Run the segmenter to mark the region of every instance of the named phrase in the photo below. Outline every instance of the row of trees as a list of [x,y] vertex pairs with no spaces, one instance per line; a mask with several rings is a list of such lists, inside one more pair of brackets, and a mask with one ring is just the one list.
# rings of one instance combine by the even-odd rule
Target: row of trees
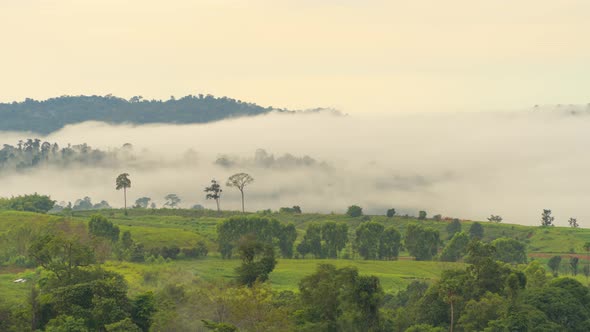
[[0,151],[0,171],[17,170],[23,170],[40,166],[46,166],[65,167],[73,165],[104,166],[116,166],[130,157],[131,148],[131,144],[126,144],[121,148],[108,151],[104,151],[90,147],[86,143],[61,147],[56,143],[52,143],[35,138],[30,138],[25,140],[21,140],[15,145],[4,144]]
[[[239,190],[241,195],[242,212],[245,212],[245,204],[244,193],[245,187],[254,181],[254,178],[250,175],[246,173],[236,173],[228,178],[226,185],[229,187],[233,187]],[[123,173],[118,175],[115,182],[116,190],[123,190],[124,196],[124,205],[125,213],[127,213],[127,189],[131,188],[131,184],[130,175],[127,173]],[[217,210],[220,211],[220,203],[221,195],[223,191],[220,184],[214,179],[213,179],[210,186],[205,188],[206,195],[206,199],[211,199],[215,200],[217,206]],[[168,194],[165,198],[166,201],[165,206],[172,208],[175,208],[182,200],[175,194]],[[143,197],[136,200],[136,207],[147,207],[151,199],[147,197]]]
[[[467,234],[461,231],[461,223],[456,219],[447,226],[449,238],[441,251],[442,240],[438,230],[415,223],[407,225],[403,236],[394,226],[386,227],[380,223],[371,221],[362,223],[355,229],[351,249],[365,260],[396,260],[400,251],[404,248],[417,260],[431,260],[436,258],[445,261],[459,261],[466,255],[468,244],[474,240],[481,240],[485,233],[481,223],[472,223]],[[276,220],[258,216],[234,216],[219,224],[217,230],[218,237],[217,241],[219,250],[223,258],[231,258],[243,237],[252,236],[259,242],[279,249],[283,258],[292,258],[294,245],[297,238],[297,232],[293,224],[283,224]],[[296,252],[303,258],[310,255],[316,258],[350,258],[349,252],[342,254],[350,241],[348,224],[329,221],[322,223],[309,223],[303,237],[296,247]],[[492,243],[496,249],[495,258],[500,261],[511,263],[526,263],[526,244],[511,238],[497,238]]]

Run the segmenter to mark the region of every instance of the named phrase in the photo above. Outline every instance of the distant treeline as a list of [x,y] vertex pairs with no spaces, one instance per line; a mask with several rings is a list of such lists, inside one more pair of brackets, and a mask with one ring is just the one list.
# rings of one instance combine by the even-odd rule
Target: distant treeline
[[122,160],[129,159],[132,147],[130,144],[125,144],[121,149],[113,149],[109,151],[104,151],[90,147],[86,143],[61,147],[56,143],[44,142],[36,138],[28,138],[30,139],[20,141],[15,145],[4,144],[0,152],[0,171],[5,170],[22,170],[43,165],[50,165],[62,167],[74,164],[79,165],[105,166],[108,165],[113,166]]
[[0,130],[17,131],[31,131],[43,134],[48,134],[62,128],[66,125],[89,121],[100,121],[110,123],[131,123],[135,124],[158,123],[176,123],[181,124],[210,122],[233,117],[257,115],[267,113],[276,109],[225,97],[218,98],[211,95],[190,95],[177,99],[173,97],[167,100],[147,100],[140,96],[135,96],[128,100],[110,95],[104,96],[63,96],[41,101],[27,98],[24,102],[0,103]]

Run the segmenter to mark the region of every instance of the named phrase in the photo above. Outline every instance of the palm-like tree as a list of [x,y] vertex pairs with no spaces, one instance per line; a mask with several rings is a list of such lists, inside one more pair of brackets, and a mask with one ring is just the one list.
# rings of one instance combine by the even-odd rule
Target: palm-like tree
[[125,213],[127,213],[126,204],[126,190],[131,187],[131,180],[129,179],[129,175],[128,173],[124,173],[119,175],[116,179],[116,190],[124,189],[124,205]]

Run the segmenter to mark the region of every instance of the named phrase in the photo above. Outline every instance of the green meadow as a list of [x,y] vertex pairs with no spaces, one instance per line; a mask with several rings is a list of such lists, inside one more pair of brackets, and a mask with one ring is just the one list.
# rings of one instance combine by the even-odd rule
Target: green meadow
[[[121,231],[130,230],[134,240],[143,243],[147,249],[166,246],[190,247],[203,240],[209,250],[209,256],[203,259],[182,259],[161,263],[138,263],[107,261],[103,266],[124,275],[130,287],[130,292],[136,293],[161,287],[163,283],[177,282],[182,283],[200,279],[210,282],[231,282],[235,275],[234,270],[240,263],[239,259],[222,260],[216,248],[216,227],[218,223],[237,212],[223,212],[187,210],[166,210],[132,209],[127,216],[120,210],[113,210],[76,212],[66,215],[49,215],[11,211],[0,211],[0,235],[24,225],[40,228],[67,220],[86,224],[92,214],[100,213],[120,227]],[[404,288],[414,280],[434,281],[444,269],[464,268],[466,264],[431,261],[424,262],[413,261],[407,252],[401,252],[399,261],[367,261],[356,258],[350,244],[343,250],[349,259],[279,259],[277,266],[269,277],[274,289],[297,291],[299,281],[304,277],[313,273],[319,264],[332,264],[338,267],[355,266],[361,274],[378,276],[385,291],[394,293]],[[590,240],[590,230],[558,227],[546,228],[509,224],[481,222],[485,229],[484,240],[492,240],[499,237],[510,237],[526,243],[530,258],[546,264],[548,257],[560,254],[577,254],[581,259],[580,264],[586,264],[586,254],[582,245]],[[388,226],[394,225],[403,234],[408,224],[418,222],[440,230],[442,240],[446,240],[448,236],[446,231],[447,221],[419,220],[401,217],[387,218],[383,216],[369,216],[354,218],[342,215],[305,214],[297,215],[292,214],[272,213],[267,216],[283,222],[291,222],[295,224],[300,237],[309,223],[332,221],[348,223],[351,237],[359,223],[369,220],[380,222]],[[0,292],[6,299],[21,299],[27,296],[31,283],[13,283],[14,279],[23,278],[31,281],[38,277],[35,269],[17,269],[3,266],[0,270]],[[462,221],[463,230],[467,231],[473,221]],[[566,266],[568,258],[564,257],[562,264]],[[578,275],[579,281],[585,281],[584,276]]]

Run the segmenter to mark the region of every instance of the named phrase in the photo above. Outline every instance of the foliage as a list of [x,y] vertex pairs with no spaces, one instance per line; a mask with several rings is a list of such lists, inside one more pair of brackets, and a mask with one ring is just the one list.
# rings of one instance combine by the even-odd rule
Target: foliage
[[281,207],[279,210],[280,213],[284,213],[301,214],[302,212],[301,207],[299,206],[294,206],[292,207]]
[[363,215],[363,210],[360,206],[354,205],[352,205],[348,207],[346,214],[347,215],[350,217],[359,217]]
[[310,223],[307,227],[306,231],[302,240],[297,247],[297,251],[304,257],[308,254],[312,254],[316,258],[323,258],[322,243],[322,238],[321,231],[322,229],[320,225],[315,223]]
[[499,215],[492,215],[486,219],[490,222],[501,223],[503,220],[503,218]]
[[245,212],[244,201],[244,188],[248,185],[254,181],[254,178],[250,175],[246,173],[236,173],[228,178],[226,185],[229,187],[234,187],[236,188],[240,191],[241,195],[242,205],[242,212]]
[[557,276],[559,274],[559,270],[560,264],[562,259],[561,256],[554,256],[550,258],[548,262],[548,265],[552,272],[554,276]]
[[263,282],[267,280],[270,273],[274,268],[277,263],[274,253],[274,249],[271,245],[257,241],[254,236],[245,236],[241,238],[238,248],[239,253],[243,263],[235,269],[238,275],[237,279],[240,284],[252,287],[255,282]]
[[469,243],[469,239],[468,235],[463,232],[457,232],[453,237],[447,244],[443,250],[440,256],[440,260],[443,261],[455,262],[461,259],[465,255],[467,250],[467,246]]
[[523,264],[527,262],[526,244],[511,238],[499,238],[492,242],[495,248],[495,258],[500,261],[507,263],[519,264]]
[[438,231],[432,228],[423,226],[418,224],[411,224],[406,227],[405,246],[409,253],[417,259],[415,260],[430,260],[437,253],[440,240],[440,235]]
[[555,219],[552,215],[552,211],[549,209],[544,209],[541,218],[541,226],[545,227],[554,226],[553,223],[554,219]]
[[52,209],[55,205],[55,201],[51,200],[49,196],[36,194],[13,197],[8,199],[0,198],[0,209],[14,210],[19,211],[24,211],[42,213],[46,213]]
[[106,218],[101,215],[93,215],[90,219],[88,226],[89,232],[92,236],[101,237],[107,238],[113,242],[117,242],[119,238],[120,229]]
[[176,208],[178,205],[182,200],[181,199],[178,195],[174,194],[167,194],[164,198],[166,202],[165,202],[164,206],[167,207],[172,208]]
[[81,272],[81,268],[93,264],[96,260],[94,251],[90,246],[82,243],[76,238],[54,235],[45,235],[34,241],[28,251],[29,256],[39,265],[52,272],[59,279],[61,283],[68,283],[78,277]]
[[384,232],[384,227],[382,224],[375,222],[367,222],[361,224],[355,231],[356,236],[355,239],[355,246],[361,256],[365,259],[377,259],[379,256],[380,243],[379,239]]
[[217,211],[220,211],[220,207],[219,202],[221,197],[221,193],[223,192],[219,183],[214,179],[211,180],[211,184],[210,186],[205,188],[204,190],[207,194],[206,195],[206,199],[211,199],[215,200],[217,208]]
[[578,222],[576,218],[569,218],[568,221],[568,225],[569,223],[570,227],[574,228],[578,228],[579,226]]
[[391,218],[395,216],[396,212],[395,208],[391,208],[386,211],[386,216],[389,218]]
[[427,217],[427,212],[425,211],[419,211],[419,214],[418,219],[421,220],[425,220]]
[[135,202],[134,208],[148,208],[149,204],[150,204],[151,198],[147,197],[140,197],[142,198],[138,198]]
[[21,102],[17,102],[0,104],[0,116],[3,120],[0,124],[0,130],[19,131],[30,131],[46,134],[56,131],[69,124],[87,121],[100,121],[110,123],[130,123],[134,124],[157,123],[205,123],[238,116],[249,116],[267,113],[274,110],[238,100],[225,97],[217,97],[199,94],[195,96],[191,95],[180,98],[171,98],[167,100],[146,100],[140,96],[136,96],[128,100],[110,95],[102,96],[64,96],[40,101],[28,98]]
[[355,268],[347,267],[340,269],[328,264],[320,264],[315,273],[301,280],[299,286],[303,308],[302,317],[306,330],[337,331],[347,328],[360,331],[380,331],[382,322],[379,310],[383,294],[378,278],[371,276],[360,276]]
[[346,245],[348,241],[348,225],[344,223],[326,222],[321,225],[322,250],[322,256],[329,258],[337,258],[339,253]]
[[461,232],[462,228],[461,222],[457,219],[455,218],[446,226],[446,230],[448,234],[448,239],[452,239],[455,234]]
[[271,245],[274,245],[275,240],[279,241],[282,252],[287,258],[292,251],[293,243],[296,238],[296,232],[293,232],[294,226],[282,224],[275,219],[271,219],[257,216],[236,216],[227,219],[217,225],[217,242],[219,246],[219,251],[223,258],[231,258],[234,249],[238,241],[244,236],[249,234],[253,234],[257,241]]
[[469,234],[471,239],[479,239],[479,240],[483,239],[484,235],[484,229],[482,225],[478,222],[476,222],[472,224],[469,230]]

